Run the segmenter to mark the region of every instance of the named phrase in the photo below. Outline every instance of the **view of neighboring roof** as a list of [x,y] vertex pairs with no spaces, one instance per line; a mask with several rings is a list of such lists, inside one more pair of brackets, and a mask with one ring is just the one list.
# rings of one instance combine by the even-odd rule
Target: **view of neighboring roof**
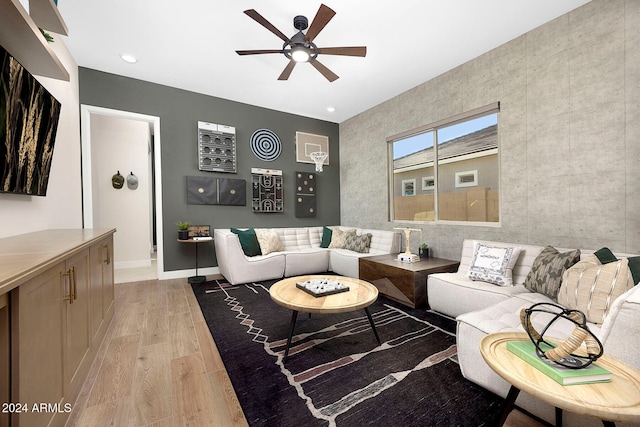
[[[488,127],[451,140],[441,144],[438,147],[438,157],[440,160],[484,151],[497,148],[498,147],[497,134],[497,125],[493,125]],[[426,163],[432,163],[434,159],[434,150],[430,147],[394,160],[394,169],[399,169]]]

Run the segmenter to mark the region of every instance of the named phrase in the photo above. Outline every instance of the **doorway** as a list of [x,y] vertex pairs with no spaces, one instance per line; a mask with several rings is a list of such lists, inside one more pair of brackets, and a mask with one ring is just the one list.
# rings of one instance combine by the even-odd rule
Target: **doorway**
[[[156,260],[156,277],[161,279],[164,272],[162,228],[156,225],[162,223],[162,207],[160,145],[160,117],[81,104],[83,215],[83,228],[115,228],[114,245],[116,252],[114,263],[116,269],[150,266],[155,255]],[[122,186],[114,185],[111,178],[119,176],[125,180]]]

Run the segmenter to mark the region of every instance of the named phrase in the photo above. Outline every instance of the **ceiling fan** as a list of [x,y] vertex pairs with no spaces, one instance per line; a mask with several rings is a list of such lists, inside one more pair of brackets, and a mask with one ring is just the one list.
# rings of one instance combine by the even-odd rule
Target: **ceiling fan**
[[[315,38],[334,16],[336,12],[322,3],[310,26],[308,24],[308,19],[304,16],[296,16],[293,20],[293,26],[299,31],[294,35],[290,39],[280,31],[254,9],[243,12],[284,41],[282,49],[276,50],[237,50],[238,55],[247,55],[281,53],[291,61],[285,68],[277,80],[287,80],[295,66],[299,62],[309,62],[331,83],[339,77],[316,59],[321,54],[366,57],[366,46],[334,47],[319,48],[312,42]],[[301,31],[308,29],[305,34]]]

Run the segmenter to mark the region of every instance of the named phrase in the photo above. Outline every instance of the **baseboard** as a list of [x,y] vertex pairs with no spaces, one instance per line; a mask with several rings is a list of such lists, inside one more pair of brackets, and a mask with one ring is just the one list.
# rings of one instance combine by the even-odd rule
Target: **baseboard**
[[[179,270],[160,272],[158,276],[159,280],[182,278],[190,277],[195,275],[195,269],[190,269],[188,270]],[[206,268],[198,268],[198,275],[204,276],[220,274],[219,267],[210,267]]]
[[152,263],[150,259],[148,260],[131,261],[123,262],[115,262],[114,264],[114,268],[117,269],[122,269],[137,268],[148,267],[152,265]]

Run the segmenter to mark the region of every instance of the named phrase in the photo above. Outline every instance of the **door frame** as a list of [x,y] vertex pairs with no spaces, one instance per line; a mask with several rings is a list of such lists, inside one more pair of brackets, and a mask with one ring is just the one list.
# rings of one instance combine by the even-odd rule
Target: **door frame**
[[107,108],[81,104],[81,149],[82,185],[83,228],[93,228],[93,198],[92,183],[91,118],[92,114],[146,122],[152,125],[154,133],[153,142],[155,186],[155,221],[157,265],[157,275],[159,279],[164,278],[164,265],[162,205],[162,191],[161,184],[162,180],[161,159],[160,117]]

